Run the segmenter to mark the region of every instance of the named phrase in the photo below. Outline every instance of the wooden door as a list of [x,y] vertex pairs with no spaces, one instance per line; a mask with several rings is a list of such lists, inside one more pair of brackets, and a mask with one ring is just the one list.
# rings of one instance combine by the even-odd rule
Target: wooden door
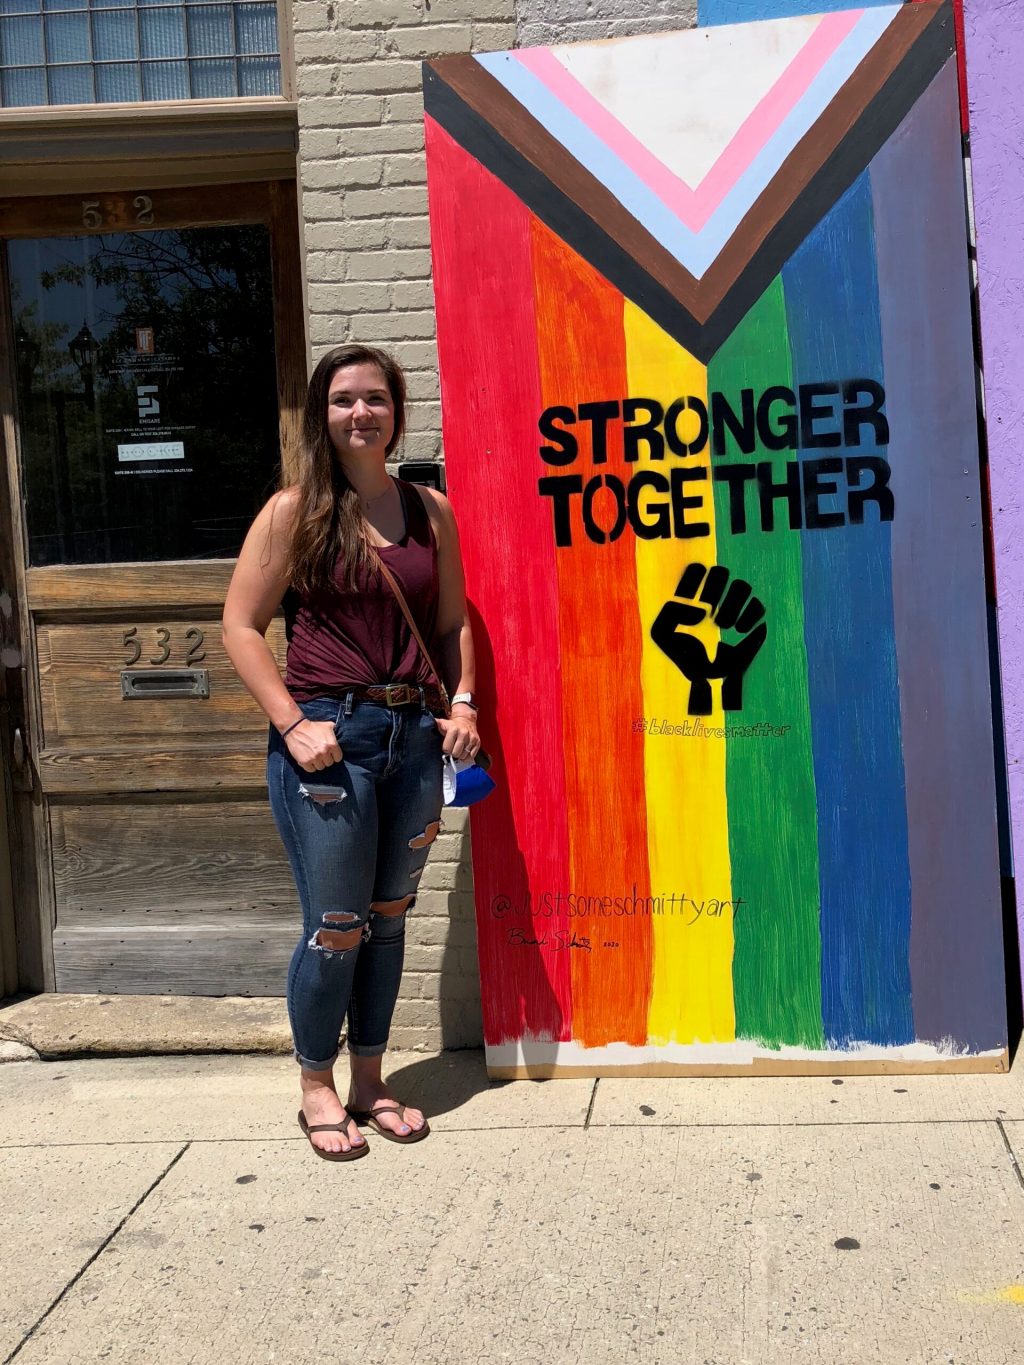
[[[267,808],[264,780],[266,722],[236,678],[221,647],[219,618],[235,555],[254,513],[274,487],[294,448],[306,375],[294,185],[268,182],[197,191],[176,189],[0,202],[0,234],[4,239],[4,440],[8,533],[0,569],[19,637],[5,650],[8,747],[16,813],[22,983],[71,992],[281,994],[297,914],[293,885]],[[283,655],[283,627],[275,620],[270,639]]]

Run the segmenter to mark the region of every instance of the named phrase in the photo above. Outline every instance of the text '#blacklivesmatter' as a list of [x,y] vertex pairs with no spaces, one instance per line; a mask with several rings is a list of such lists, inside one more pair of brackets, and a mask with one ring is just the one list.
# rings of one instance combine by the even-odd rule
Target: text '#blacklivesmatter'
[[[538,492],[551,500],[556,546],[572,546],[574,530],[581,525],[588,539],[600,545],[618,540],[628,525],[640,539],[695,538],[711,534],[705,505],[715,482],[727,488],[729,532],[827,529],[865,522],[868,506],[880,522],[894,519],[889,462],[874,451],[889,444],[884,387],[871,379],[858,378],[835,382],[741,390],[734,398],[712,391],[707,402],[693,395],[678,397],[667,407],[653,398],[631,397],[546,407],[538,421],[541,458],[547,465],[564,469],[577,463],[582,443],[595,467],[608,463],[610,449],[620,450],[626,464],[644,463],[630,478],[607,472],[566,472],[539,478]],[[763,452],[800,451],[800,459],[743,461],[760,448]],[[860,453],[805,456],[804,451],[841,449]]]

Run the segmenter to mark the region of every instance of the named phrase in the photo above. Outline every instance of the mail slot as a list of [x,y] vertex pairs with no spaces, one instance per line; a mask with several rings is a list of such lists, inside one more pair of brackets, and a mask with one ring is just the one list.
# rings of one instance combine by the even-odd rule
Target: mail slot
[[123,699],[209,698],[209,686],[209,671],[203,668],[191,669],[125,669],[121,671],[121,687]]

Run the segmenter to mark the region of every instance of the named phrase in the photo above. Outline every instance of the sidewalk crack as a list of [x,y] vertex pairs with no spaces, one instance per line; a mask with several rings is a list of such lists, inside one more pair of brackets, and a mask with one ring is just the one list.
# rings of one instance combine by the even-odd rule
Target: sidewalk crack
[[1002,1119],[996,1119],[996,1125],[999,1130],[1008,1153],[1010,1161],[1018,1182],[1024,1190],[1024,1176],[1016,1154],[1013,1149]]
[[598,1087],[600,1082],[600,1077],[595,1078],[587,1112],[584,1125],[585,1130],[589,1129],[596,1099]]
[[162,1182],[191,1146],[191,1141],[184,1144],[164,1169],[148,1187],[52,1301],[1,1364],[10,1365],[47,1319],[67,1296],[92,1265],[107,1248],[149,1196]]

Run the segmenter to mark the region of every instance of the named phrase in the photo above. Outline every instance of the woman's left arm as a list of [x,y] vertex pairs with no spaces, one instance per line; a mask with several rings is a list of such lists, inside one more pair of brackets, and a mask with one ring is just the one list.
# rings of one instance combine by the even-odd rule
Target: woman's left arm
[[[438,546],[439,596],[436,634],[439,655],[437,663],[450,696],[465,692],[475,693],[475,661],[472,631],[467,608],[464,575],[457,527],[450,503],[444,495],[428,487],[421,487]],[[475,757],[480,747],[475,709],[464,703],[455,703],[450,720],[438,720],[438,726],[444,736],[444,751],[457,759]]]

